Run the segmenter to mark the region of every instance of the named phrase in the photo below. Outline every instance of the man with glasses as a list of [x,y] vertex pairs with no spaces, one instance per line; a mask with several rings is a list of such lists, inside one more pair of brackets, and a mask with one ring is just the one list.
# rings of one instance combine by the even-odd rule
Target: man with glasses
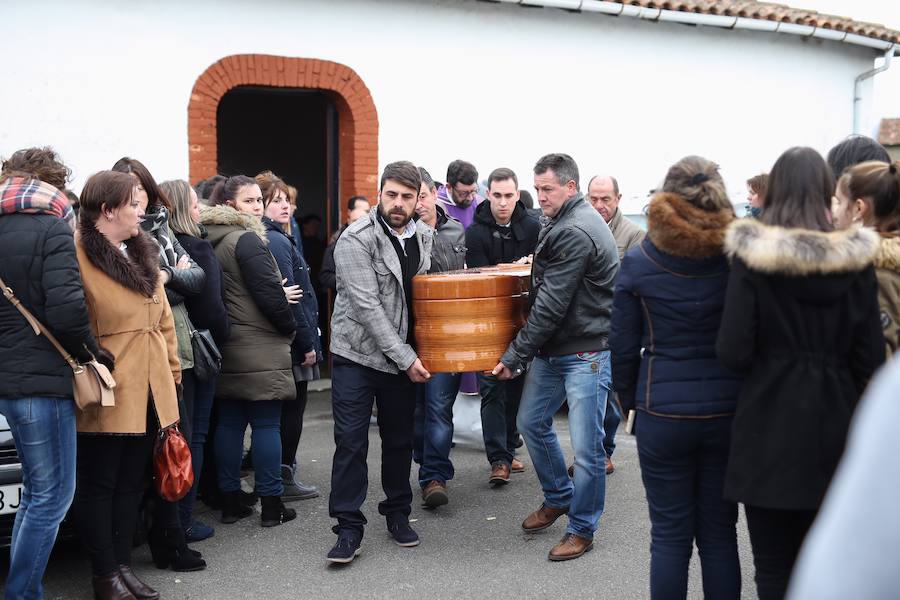
[[475,167],[471,163],[461,160],[454,160],[447,168],[447,183],[438,188],[437,201],[449,215],[462,223],[463,227],[467,229],[473,221],[476,208],[483,198],[477,193],[478,187],[477,183],[478,173]]

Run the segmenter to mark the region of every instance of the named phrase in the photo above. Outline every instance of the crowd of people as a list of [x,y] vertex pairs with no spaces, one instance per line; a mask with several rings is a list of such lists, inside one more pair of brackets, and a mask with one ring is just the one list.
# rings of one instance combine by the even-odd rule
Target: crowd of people
[[[326,560],[344,565],[359,555],[365,530],[370,420],[376,410],[382,450],[380,512],[395,543],[408,548],[420,543],[410,523],[413,460],[423,505],[434,510],[450,501],[454,402],[459,391],[479,391],[488,483],[505,486],[527,466],[517,455],[524,443],[541,487],[540,505],[520,524],[525,533],[545,530],[566,515],[565,535],[547,553],[551,562],[575,559],[590,551],[602,516],[618,426],[625,419],[633,426],[651,525],[649,590],[653,599],[686,598],[692,546],[698,547],[706,598],[740,598],[741,580],[736,528],[739,502],[745,508],[760,599],[785,598],[795,562],[840,461],[856,405],[875,373],[900,344],[900,165],[868,137],[851,136],[824,158],[811,148],[790,148],[768,172],[748,179],[748,215],[737,217],[716,163],[691,155],[672,165],[646,209],[646,232],[621,212],[619,182],[611,175],[593,176],[582,194],[578,165],[567,154],[547,154],[532,169],[538,210],[512,169],[496,168],[481,182],[473,164],[458,159],[449,165],[443,185],[411,161],[390,162],[381,175],[377,200],[354,195],[346,204],[346,224],[315,252],[320,276],[314,282],[295,215],[297,190],[275,174],[219,176],[192,186],[182,179],[157,183],[144,163],[127,157],[88,178],[75,207],[66,186],[71,173],[51,148],[24,148],[4,160],[0,174],[0,275],[8,301],[0,300],[0,411],[10,424],[23,463],[24,495],[15,520],[5,598],[41,598],[43,573],[60,523],[68,512],[90,559],[96,599],[159,598],[130,568],[133,541],[145,535],[156,567],[186,572],[206,568],[204,557],[189,545],[214,535],[214,528],[192,514],[197,498],[220,511],[224,526],[251,516],[260,502],[262,527],[275,527],[298,516],[286,503],[316,497],[319,490],[297,479],[297,456],[310,381],[318,379],[325,358],[319,325],[321,291],[333,292],[330,348],[335,449],[328,501],[337,539]],[[414,276],[515,262],[532,265],[528,318],[490,373],[430,373],[417,355],[412,290]],[[152,447],[160,432],[177,425],[189,442],[195,484],[180,501],[166,500],[150,484]],[[19,302],[50,330],[76,362],[97,359],[113,372],[115,405],[80,411],[73,402],[71,365],[13,306]],[[567,459],[553,423],[565,403],[574,458]],[[222,359],[211,373],[200,350],[213,343]],[[254,470],[254,494],[240,489],[243,468]]]

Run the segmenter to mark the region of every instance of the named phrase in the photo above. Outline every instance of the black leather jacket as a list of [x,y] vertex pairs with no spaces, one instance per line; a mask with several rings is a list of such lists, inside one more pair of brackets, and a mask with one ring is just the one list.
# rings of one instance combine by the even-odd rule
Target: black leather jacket
[[436,205],[437,217],[436,231],[431,252],[431,266],[428,272],[433,273],[460,270],[464,268],[466,259],[465,231],[461,223],[456,219],[448,215],[440,205]]
[[523,370],[525,364],[538,354],[556,356],[607,349],[614,281],[619,269],[618,251],[612,234],[600,215],[578,194],[565,202],[557,215],[540,232],[534,254],[532,273],[531,306],[527,321],[500,361],[515,372]]

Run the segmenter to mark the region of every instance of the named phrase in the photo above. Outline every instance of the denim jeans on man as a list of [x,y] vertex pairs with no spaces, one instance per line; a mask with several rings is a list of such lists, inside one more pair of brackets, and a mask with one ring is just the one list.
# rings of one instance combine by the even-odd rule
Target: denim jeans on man
[[726,600],[736,599],[741,597],[741,577],[736,536],[737,505],[722,498],[730,442],[731,418],[671,418],[653,415],[638,409],[635,426],[642,480],[645,488],[651,522],[651,554],[650,587],[652,600],[681,600],[687,597],[688,571],[693,548],[696,542],[700,559],[704,597]]
[[281,411],[281,400],[258,400],[248,401],[220,399],[218,403],[219,417],[215,438],[216,458],[218,466],[219,486],[222,492],[232,492],[240,490],[240,468],[243,452],[244,435],[247,425],[252,427],[251,454],[254,467],[256,491],[260,497],[281,496],[283,492],[283,485],[280,471],[281,459],[281,440],[280,433]]
[[[603,351],[557,356],[539,356],[534,359],[527,374],[518,415],[518,427],[525,440],[534,467],[542,486],[545,499],[544,504],[552,508],[569,508],[567,532],[592,540],[604,507],[606,478],[604,465],[603,432],[604,414],[611,381],[610,352]],[[575,474],[574,481],[568,477],[566,460],[553,425],[553,417],[565,400],[569,404],[568,418],[571,442],[575,457]]]
[[333,531],[351,531],[361,539],[367,521],[361,510],[368,490],[368,469],[367,462],[370,422],[374,397],[378,410],[377,418],[382,447],[381,482],[386,497],[377,508],[389,523],[406,522],[411,511],[412,493],[409,477],[412,458],[415,386],[404,372],[391,374],[358,364],[334,354],[332,378],[332,403],[335,445],[329,502],[329,515],[338,521]]
[[[76,433],[74,400],[69,398],[32,397],[13,399],[0,399],[0,411],[7,419],[21,460],[24,489],[13,527],[8,574],[4,594],[5,599],[39,599],[43,595],[42,579],[59,527],[74,497],[76,468]],[[4,498],[3,502],[17,502],[18,498]]]
[[423,488],[428,482],[435,480],[446,483],[454,477],[454,469],[449,457],[453,439],[453,406],[460,387],[462,373],[434,373],[429,381],[418,386],[421,400],[424,406],[424,412],[420,407],[419,414],[424,414],[424,425],[421,431],[421,446],[418,445],[418,434],[417,432],[416,448],[421,447],[419,482]]
[[496,462],[511,464],[515,452],[518,435],[516,422],[525,376],[521,376],[510,381],[502,381],[491,375],[478,373],[479,390],[481,395],[481,417],[487,461],[492,465]]

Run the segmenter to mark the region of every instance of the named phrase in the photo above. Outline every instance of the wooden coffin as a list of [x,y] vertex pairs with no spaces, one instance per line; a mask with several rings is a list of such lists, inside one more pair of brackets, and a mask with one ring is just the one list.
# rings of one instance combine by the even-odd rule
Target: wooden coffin
[[413,280],[413,306],[417,351],[426,369],[433,373],[446,372],[489,371],[495,367],[527,317],[531,265],[500,265],[493,267],[417,276]]

